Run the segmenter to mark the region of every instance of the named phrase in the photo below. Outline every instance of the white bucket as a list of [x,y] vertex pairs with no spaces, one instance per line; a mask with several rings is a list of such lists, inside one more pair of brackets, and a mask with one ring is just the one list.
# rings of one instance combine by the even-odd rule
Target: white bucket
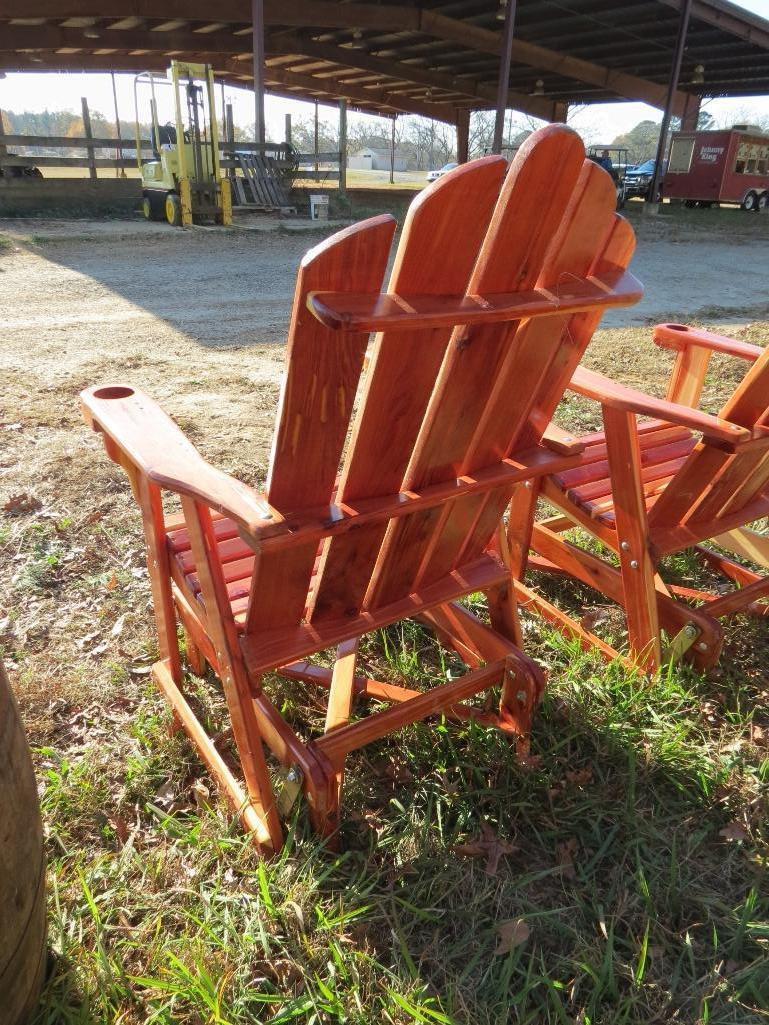
[[310,194],[310,211],[311,219],[316,220],[321,219],[328,220],[329,216],[329,196],[322,194]]

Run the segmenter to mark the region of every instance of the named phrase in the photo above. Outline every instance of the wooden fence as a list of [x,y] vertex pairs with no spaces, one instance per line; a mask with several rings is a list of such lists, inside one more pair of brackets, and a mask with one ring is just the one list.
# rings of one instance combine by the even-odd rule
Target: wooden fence
[[[20,168],[29,171],[35,168],[87,168],[91,179],[97,179],[97,169],[123,169],[136,167],[136,140],[97,137],[35,136],[0,133],[0,177],[6,168]],[[219,143],[222,169],[233,170],[237,165],[231,154],[235,151],[265,153],[274,158],[289,180],[296,179],[326,183],[339,183],[342,179],[341,154],[337,152],[301,154],[285,143],[223,142]],[[148,140],[140,140],[142,157],[150,158],[154,145]],[[71,155],[73,150],[82,151],[79,155]],[[13,152],[22,148],[24,153]]]

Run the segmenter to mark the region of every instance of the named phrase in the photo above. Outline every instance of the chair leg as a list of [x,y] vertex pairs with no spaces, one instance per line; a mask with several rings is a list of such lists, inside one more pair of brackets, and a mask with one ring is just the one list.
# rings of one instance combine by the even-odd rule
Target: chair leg
[[630,649],[636,661],[648,671],[653,672],[659,669],[662,659],[655,578],[656,568],[647,544],[648,526],[644,494],[642,490],[640,453],[635,414],[605,406],[603,412],[608,457],[611,473],[620,561]]
[[514,735],[517,755],[524,757],[529,755],[532,722],[534,711],[541,698],[546,682],[545,677],[536,665],[524,656],[508,658],[502,684],[499,718],[499,728],[503,731]]
[[192,638],[189,632],[184,628],[185,647],[187,660],[191,670],[196,676],[201,677],[205,675],[206,669],[206,660],[202,653]]
[[[347,724],[352,710],[355,692],[355,674],[359,642],[359,637],[339,644],[331,681],[325,726],[326,733]],[[344,764],[336,768],[330,784],[325,808],[312,808],[311,815],[314,828],[323,836],[331,840],[331,846],[335,846],[340,822],[341,799],[344,779]]]

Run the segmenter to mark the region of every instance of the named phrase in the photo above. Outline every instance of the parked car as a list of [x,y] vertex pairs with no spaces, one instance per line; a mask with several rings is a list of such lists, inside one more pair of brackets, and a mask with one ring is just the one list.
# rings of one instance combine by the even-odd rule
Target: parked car
[[[625,176],[625,192],[626,198],[638,197],[643,198],[648,197],[654,174],[656,162],[654,159],[650,159],[628,170]],[[663,183],[666,166],[663,162],[662,174],[659,181],[660,197],[663,191]]]
[[432,182],[438,179],[445,174],[458,166],[458,162],[448,162],[439,169],[429,171],[427,175],[427,181]]

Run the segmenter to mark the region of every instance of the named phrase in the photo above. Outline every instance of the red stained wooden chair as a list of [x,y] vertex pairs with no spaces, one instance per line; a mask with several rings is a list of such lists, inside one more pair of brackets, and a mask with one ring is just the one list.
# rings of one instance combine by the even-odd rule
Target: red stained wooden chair
[[[586,159],[580,138],[563,126],[550,126],[532,136],[508,169],[502,157],[488,157],[460,167],[420,194],[409,209],[386,294],[380,293],[396,222],[389,216],[376,217],[338,233],[306,255],[299,271],[268,483],[263,495],[207,464],[151,398],[124,384],[90,389],[81,395],[85,415],[130,477],[143,516],[161,655],[152,674],[232,804],[265,852],[281,847],[282,832],[264,746],[303,783],[314,826],[327,836],[337,828],[345,756],[400,727],[436,714],[481,720],[525,741],[544,680],[537,666],[522,653],[512,574],[528,534],[513,523],[508,536],[500,527],[515,483],[572,466],[579,446],[555,430],[542,436],[605,307],[636,302],[642,289],[626,270],[634,245],[632,229],[614,212],[615,188],[607,173]],[[471,667],[462,678],[423,692],[370,679],[357,665],[358,642],[363,634],[411,616],[426,624]],[[185,698],[176,620],[186,631],[188,662],[199,675],[207,661],[223,683],[244,783],[231,772]],[[272,671],[328,690],[325,732],[307,744],[297,736],[271,701],[264,677]],[[491,626],[481,622],[456,600],[478,591],[488,598]],[[480,712],[465,700],[494,686],[502,689],[498,713]],[[385,702],[388,708],[351,721],[357,696]],[[160,502],[164,490],[181,497],[182,516],[166,518]],[[333,670],[310,664],[309,655],[336,647]],[[362,373],[370,332],[377,332],[368,369]],[[353,418],[353,403],[362,375],[364,389]]]
[[[769,579],[724,554],[723,550],[769,570],[769,538],[748,528],[752,522],[769,515],[769,350],[691,327],[665,323],[654,329],[654,343],[677,353],[665,400],[656,399],[579,367],[569,387],[602,405],[604,430],[581,439],[585,446],[578,466],[543,477],[538,491],[563,514],[537,523],[532,535],[533,567],[567,575],[590,585],[624,607],[632,661],[654,672],[665,659],[690,658],[703,669],[717,663],[724,638],[719,618],[743,612],[766,617],[769,607],[760,600],[769,595]],[[659,570],[662,558],[692,548],[709,566],[734,582],[738,588],[725,596],[665,583]],[[708,364],[715,351],[747,362],[747,374],[716,417],[698,410]],[[619,559],[620,569],[560,537],[573,526],[581,526],[613,551]],[[540,611],[586,646],[598,646],[610,657],[618,654],[553,607],[541,601]],[[516,494],[512,505],[528,506],[530,495]],[[672,639],[663,653],[661,630]]]

